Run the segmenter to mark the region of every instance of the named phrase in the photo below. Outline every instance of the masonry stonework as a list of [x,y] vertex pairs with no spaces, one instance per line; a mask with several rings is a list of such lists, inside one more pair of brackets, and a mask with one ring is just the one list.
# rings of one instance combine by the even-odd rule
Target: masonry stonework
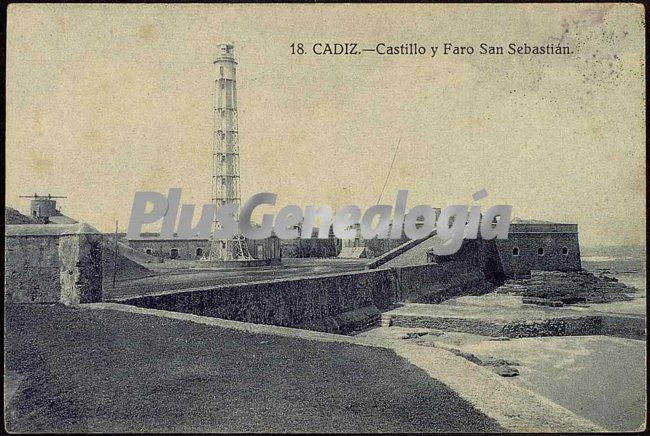
[[543,224],[511,224],[508,240],[496,240],[497,251],[506,277],[529,277],[531,270],[554,271],[581,271],[580,250],[578,236],[578,229],[576,224],[567,224],[545,223]]
[[6,225],[5,288],[5,298],[8,303],[62,303],[68,305],[102,301],[102,273],[101,268],[102,234],[86,224],[61,225],[53,224]]
[[[162,239],[154,236],[135,239],[128,239],[124,242],[134,249],[142,253],[164,259],[199,260],[209,253],[210,246],[210,241],[207,239],[184,239],[180,238],[166,239]],[[263,240],[246,240],[247,248],[248,252],[255,258],[260,259],[279,259],[281,254],[280,241],[275,235],[271,237]]]
[[[330,332],[335,324],[336,332],[347,331],[349,327],[343,323],[363,324],[365,320],[380,319],[372,312],[392,308],[395,303],[407,300],[441,301],[458,295],[488,292],[491,287],[480,271],[469,264],[458,264],[451,262],[443,265],[431,264],[410,267],[382,268],[367,271],[292,279],[284,279],[241,284],[209,287],[120,299],[115,301],[134,306],[181,312],[245,322],[267,324]],[[455,274],[461,270],[468,274]]]

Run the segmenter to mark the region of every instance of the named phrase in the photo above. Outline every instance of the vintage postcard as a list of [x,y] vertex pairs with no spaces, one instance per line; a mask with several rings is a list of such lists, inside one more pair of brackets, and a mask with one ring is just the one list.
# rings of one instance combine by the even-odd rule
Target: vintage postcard
[[504,4],[104,4],[11,3],[6,10],[4,429],[10,433],[155,433],[614,432],[641,432],[646,427],[646,169],[645,6],[636,3]]

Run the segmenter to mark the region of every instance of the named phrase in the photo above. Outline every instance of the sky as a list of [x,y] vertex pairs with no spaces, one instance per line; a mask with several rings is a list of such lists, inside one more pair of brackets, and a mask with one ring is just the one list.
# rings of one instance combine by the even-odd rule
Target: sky
[[[8,11],[7,45],[6,204],[25,212],[30,204],[19,195],[44,194],[68,196],[60,202],[63,213],[105,231],[126,230],[135,192],[183,188],[181,203],[209,204],[211,193],[212,88],[217,72],[213,64],[219,42],[233,42],[238,63],[237,76],[242,199],[262,191],[278,193],[278,205],[270,213],[287,204],[370,207],[387,183],[380,203],[393,204],[399,189],[409,190],[408,207],[426,203],[439,208],[455,204],[510,204],[516,217],[578,223],[583,245],[645,244],[645,75],[643,7],[635,4],[497,5],[244,5],[10,4]],[[341,56],[291,55],[290,44],[301,42],[308,48],[316,42],[355,42],[364,47],[413,43],[427,47],[449,43],[463,46],[560,43],[571,47],[572,55],[556,56],[509,55]],[[489,196],[477,203],[472,203],[472,193],[485,188]],[[387,175],[398,141],[400,145],[387,181]]]

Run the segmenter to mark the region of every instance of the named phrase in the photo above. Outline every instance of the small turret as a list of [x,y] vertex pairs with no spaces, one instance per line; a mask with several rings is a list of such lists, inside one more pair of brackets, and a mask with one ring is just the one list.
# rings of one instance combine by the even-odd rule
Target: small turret
[[50,222],[50,218],[54,216],[60,215],[60,210],[57,209],[56,198],[68,198],[64,196],[52,196],[50,193],[46,196],[39,195],[35,193],[33,196],[21,196],[21,198],[30,198],[30,216],[38,221],[38,222],[46,224]]

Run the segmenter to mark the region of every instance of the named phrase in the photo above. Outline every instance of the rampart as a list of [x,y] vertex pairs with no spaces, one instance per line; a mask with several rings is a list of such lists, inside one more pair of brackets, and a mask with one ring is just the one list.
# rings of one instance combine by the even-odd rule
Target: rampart
[[373,270],[321,276],[199,288],[121,299],[116,301],[134,306],[159,309],[254,323],[303,328],[317,331],[340,332],[354,330],[356,326],[367,326],[369,316],[378,322],[378,311],[390,309],[399,301],[425,301],[442,300],[466,293],[487,292],[490,286],[481,272],[464,263],[450,262],[444,265],[430,264],[409,267],[381,268]]
[[62,303],[68,305],[102,301],[102,270],[101,266],[102,236],[98,231],[86,224],[79,223],[70,225],[48,224],[26,224],[5,226],[5,298],[7,303]]

